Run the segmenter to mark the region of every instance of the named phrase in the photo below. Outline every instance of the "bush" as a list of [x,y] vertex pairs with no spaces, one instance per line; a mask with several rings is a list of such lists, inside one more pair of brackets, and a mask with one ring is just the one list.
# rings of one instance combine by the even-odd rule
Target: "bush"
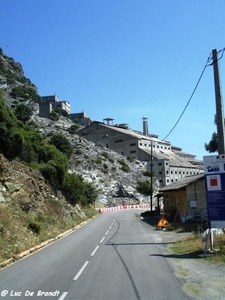
[[34,233],[38,235],[40,232],[41,228],[40,224],[33,220],[31,220],[28,225],[28,229],[32,231]]
[[70,134],[75,134],[78,128],[79,128],[78,125],[74,125],[76,124],[72,125],[71,126],[68,131]]
[[137,190],[138,192],[143,194],[146,195],[151,195],[152,192],[150,182],[146,181],[138,181],[137,184]]
[[69,202],[73,205],[77,204],[78,203],[83,205],[84,206],[91,204],[95,203],[94,202],[97,198],[98,194],[96,188],[90,183],[84,182],[82,176],[74,174],[66,174],[64,180],[63,187],[63,191],[68,201]]
[[134,157],[130,156],[129,157],[128,155],[127,160],[131,162],[131,163],[134,162]]
[[101,154],[101,156],[105,157],[106,158],[110,157],[109,156],[107,152],[103,151]]
[[124,160],[118,160],[118,163],[121,164],[121,170],[123,170],[125,172],[130,172],[130,168],[129,167],[125,162]]
[[143,175],[148,177],[152,177],[153,175],[154,174],[150,172],[152,171],[145,170],[144,172],[143,170]]
[[73,151],[73,149],[69,141],[64,135],[60,133],[55,133],[57,134],[52,134],[50,141],[50,144],[54,145],[57,149],[63,153],[69,158],[71,155]]

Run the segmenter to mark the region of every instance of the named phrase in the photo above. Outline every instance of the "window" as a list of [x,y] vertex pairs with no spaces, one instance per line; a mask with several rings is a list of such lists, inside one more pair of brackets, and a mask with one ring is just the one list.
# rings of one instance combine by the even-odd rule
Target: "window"
[[131,143],[130,146],[135,146],[137,144],[135,143]]
[[160,166],[163,164],[161,162],[157,164]]
[[132,151],[129,152],[131,153],[136,153],[136,150],[132,150]]
[[118,143],[123,142],[123,139],[118,139],[120,140],[115,140],[114,143]]

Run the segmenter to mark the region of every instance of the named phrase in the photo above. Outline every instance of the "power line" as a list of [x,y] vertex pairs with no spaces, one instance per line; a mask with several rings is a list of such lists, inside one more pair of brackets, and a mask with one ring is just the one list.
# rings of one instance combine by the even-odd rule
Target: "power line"
[[[196,90],[198,86],[205,71],[206,67],[212,65],[208,63],[212,60],[212,54],[210,54],[204,67],[199,78],[191,95],[189,99],[180,116],[176,122],[175,124],[170,131],[163,140],[164,140],[170,135],[177,125],[182,117],[188,106],[189,105],[192,98],[193,97]],[[223,49],[224,51],[225,49],[225,48]]]

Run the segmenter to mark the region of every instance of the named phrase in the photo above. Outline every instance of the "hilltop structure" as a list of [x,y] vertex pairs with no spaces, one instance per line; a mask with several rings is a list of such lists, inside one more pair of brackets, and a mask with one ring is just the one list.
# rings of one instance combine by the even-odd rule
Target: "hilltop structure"
[[59,108],[67,112],[68,116],[73,122],[78,123],[83,126],[87,126],[90,125],[91,121],[86,112],[84,111],[80,113],[71,113],[71,111],[70,102],[66,101],[60,101],[60,99],[54,94],[55,95],[43,96],[42,95],[41,100],[39,104],[39,117],[48,118],[50,118],[52,110],[55,108]]
[[110,118],[106,118],[101,122],[94,121],[89,125],[77,132],[81,136],[85,137],[87,140],[112,150],[127,157],[134,157],[139,160],[147,162],[147,168],[153,171],[154,175],[159,181],[161,187],[168,185],[181,179],[187,176],[199,174],[204,172],[202,161],[195,159],[195,155],[190,154],[183,152],[181,148],[172,146],[168,141],[159,139],[157,135],[148,133],[148,124],[147,117],[143,117],[143,132],[141,132],[130,130],[128,124],[113,124],[114,119]]

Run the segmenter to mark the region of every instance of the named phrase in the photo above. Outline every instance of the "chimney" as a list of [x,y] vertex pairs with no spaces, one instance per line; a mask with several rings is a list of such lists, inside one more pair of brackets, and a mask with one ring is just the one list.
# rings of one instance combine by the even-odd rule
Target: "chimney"
[[148,136],[148,118],[147,117],[143,117],[142,119],[143,123],[143,135]]

